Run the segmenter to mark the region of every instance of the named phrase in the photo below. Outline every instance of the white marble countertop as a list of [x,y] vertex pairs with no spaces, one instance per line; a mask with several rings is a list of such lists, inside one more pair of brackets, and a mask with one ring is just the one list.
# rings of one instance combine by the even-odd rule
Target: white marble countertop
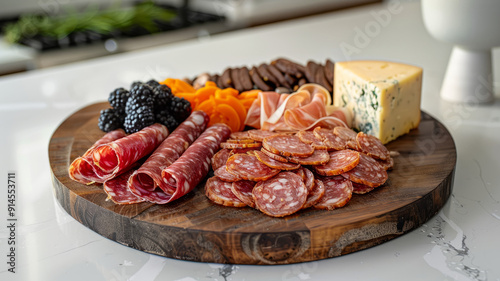
[[[204,38],[157,48],[8,76],[0,78],[1,169],[0,206],[0,280],[183,280],[395,280],[500,280],[499,254],[500,218],[500,151],[500,101],[487,105],[464,105],[450,104],[440,99],[439,92],[452,46],[437,41],[428,35],[422,21],[419,2],[393,2],[390,10],[388,4],[378,4]],[[226,66],[253,65],[269,61],[281,56],[303,63],[310,59],[321,61],[330,58],[336,61],[352,59],[375,59],[399,61],[424,67],[422,108],[443,123],[451,133],[456,143],[458,159],[452,196],[438,214],[420,227],[400,237],[373,248],[331,259],[298,264],[275,266],[225,265],[189,262],[160,257],[135,250],[106,239],[83,226],[64,211],[54,198],[47,152],[49,139],[61,121],[78,109],[94,102],[106,100],[110,91],[121,86],[128,87],[132,81],[156,78],[193,76],[204,71],[222,71]],[[9,229],[8,202],[8,173],[15,173],[16,187],[15,216],[15,233]],[[9,271],[10,241],[15,241],[15,274]],[[363,42],[359,36],[367,28],[373,28]],[[494,52],[495,68],[500,66],[499,55]],[[376,16],[389,11],[385,22]]]

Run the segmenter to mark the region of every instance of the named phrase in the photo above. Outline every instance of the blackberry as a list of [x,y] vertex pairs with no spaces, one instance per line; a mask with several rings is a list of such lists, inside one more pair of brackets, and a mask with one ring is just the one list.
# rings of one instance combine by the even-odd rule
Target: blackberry
[[152,87],[153,88],[154,88],[160,85],[159,82],[153,79],[150,80],[145,83],[146,84]]
[[191,107],[190,102],[184,99],[185,98],[180,98],[175,96],[172,99],[169,107],[170,115],[174,116],[175,118],[179,123],[184,121],[191,113]]
[[134,86],[130,89],[130,92],[131,96],[144,95],[152,96],[154,95],[152,87],[146,84],[142,83],[141,83]]
[[171,115],[165,110],[163,110],[161,111],[155,115],[155,118],[156,122],[164,125],[168,128],[169,132],[171,132],[177,128],[179,124],[179,122]]
[[143,82],[139,81],[135,81],[131,84],[130,89],[131,89],[137,86],[144,84]]
[[117,129],[122,128],[124,120],[124,116],[117,114],[116,110],[112,108],[108,108],[108,109],[101,110],[98,123],[98,127],[103,131],[105,132],[109,132]]
[[155,123],[155,120],[152,108],[147,106],[141,106],[126,115],[123,125],[126,133],[134,133],[146,127]]
[[173,97],[171,90],[168,86],[164,85],[160,85],[153,89],[154,95],[154,110],[156,114],[162,110],[167,109],[170,104]]
[[118,115],[123,115],[125,114],[125,110],[126,104],[130,96],[130,95],[129,91],[123,88],[118,88],[111,92],[108,99],[108,100],[112,108],[114,108]]
[[153,110],[154,100],[154,96],[153,98],[152,92],[145,91],[141,94],[133,93],[132,90],[137,88],[133,88],[131,91],[131,95],[126,103],[125,112],[127,115],[135,113],[140,107],[147,107]]

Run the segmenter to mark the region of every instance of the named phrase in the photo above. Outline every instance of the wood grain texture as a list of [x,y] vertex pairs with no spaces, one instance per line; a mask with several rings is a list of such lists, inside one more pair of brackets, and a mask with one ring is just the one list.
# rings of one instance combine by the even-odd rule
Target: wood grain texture
[[67,172],[70,162],[83,153],[99,138],[105,134],[96,127],[99,111],[107,107],[107,103],[98,103],[83,108],[66,119],[54,132],[49,145],[49,155],[55,196],[65,210],[78,221],[99,234],[124,245],[146,252],[177,259],[204,262],[240,264],[285,264],[311,261],[335,257],[368,248],[382,243],[404,234],[421,225],[437,213],[447,200],[451,193],[457,156],[454,141],[444,126],[424,112],[419,128],[387,145],[390,150],[398,151],[401,155],[395,158],[395,169],[389,172],[389,179],[385,185],[367,194],[354,196],[345,207],[333,211],[315,210],[303,210],[296,214],[283,218],[272,218],[250,208],[232,208],[212,204],[203,193],[203,183],[191,193],[171,203],[164,205],[145,203],[133,205],[117,205],[107,199],[101,185],[84,185],[71,180]]

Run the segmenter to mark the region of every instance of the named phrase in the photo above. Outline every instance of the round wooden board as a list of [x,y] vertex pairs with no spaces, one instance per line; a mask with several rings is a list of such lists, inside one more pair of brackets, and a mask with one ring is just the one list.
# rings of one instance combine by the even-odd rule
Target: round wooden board
[[456,149],[452,137],[443,125],[423,111],[419,128],[387,145],[389,149],[401,153],[395,160],[395,169],[389,172],[389,179],[385,185],[367,194],[354,196],[345,207],[331,211],[307,209],[285,218],[272,218],[252,208],[231,208],[213,204],[203,195],[203,182],[192,192],[174,202],[164,205],[145,203],[130,205],[117,205],[107,199],[101,185],[85,185],[72,181],[67,174],[68,166],[74,158],[81,155],[98,139],[104,134],[97,127],[99,111],[109,106],[103,102],[88,106],[71,115],[54,132],[49,145],[49,159],[52,171],[55,196],[65,210],[79,222],[103,236],[127,246],[146,252],[177,259],[204,262],[239,264],[285,264],[311,261],[335,257],[368,248],[398,237],[419,226],[435,215],[448,199],[451,193],[456,162]]

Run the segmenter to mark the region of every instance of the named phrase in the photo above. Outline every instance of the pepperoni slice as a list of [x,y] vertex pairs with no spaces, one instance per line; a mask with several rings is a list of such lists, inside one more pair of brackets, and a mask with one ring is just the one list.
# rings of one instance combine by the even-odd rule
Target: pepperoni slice
[[330,160],[330,156],[327,150],[315,150],[312,155],[305,157],[298,157],[292,156],[287,158],[289,162],[296,163],[303,165],[320,165],[325,164]]
[[326,150],[328,147],[319,139],[318,139],[312,131],[308,131],[302,130],[297,133],[297,135],[301,141],[314,147],[314,149],[319,150]]
[[245,180],[264,181],[274,176],[280,172],[280,170],[271,168],[259,161],[256,156],[252,155],[244,154],[237,154],[230,156],[227,162],[227,171],[236,175]]
[[304,143],[300,140],[298,136],[294,135],[277,135],[265,138],[263,142],[263,147],[268,150],[276,154],[279,154],[283,156],[295,156],[304,157],[312,155],[314,151],[314,149],[311,145]]
[[225,165],[230,155],[231,150],[227,149],[221,149],[213,156],[211,162],[212,170],[215,171],[219,168]]
[[360,151],[366,154],[371,157],[383,160],[387,160],[390,156],[390,154],[388,150],[382,143],[379,139],[373,136],[365,134],[362,131],[357,134],[356,140]]
[[319,139],[327,146],[327,150],[341,150],[346,149],[347,146],[345,141],[333,133],[333,130],[319,127],[317,127],[313,130],[313,134]]
[[302,208],[304,209],[307,208],[311,207],[319,202],[320,199],[324,196],[325,192],[325,186],[322,181],[318,180],[320,179],[315,179],[313,189],[309,191],[309,193],[306,202]]
[[259,142],[245,143],[238,143],[224,142],[220,144],[221,148],[234,149],[256,148],[260,148],[262,145],[263,144]]
[[220,167],[216,170],[214,172],[214,176],[215,176],[221,180],[228,182],[233,182],[241,180],[242,179],[238,176],[232,173],[228,172],[225,163],[224,165]]
[[359,164],[353,169],[342,174],[342,176],[354,182],[366,185],[372,187],[377,187],[385,183],[388,178],[387,171],[374,159],[362,153],[360,155]]
[[353,186],[351,182],[341,176],[334,176],[332,177],[321,177],[320,179],[325,187],[325,193],[321,198],[314,206],[314,208],[321,209],[331,210],[345,206],[349,201],[352,197],[353,190]]
[[222,181],[216,177],[212,177],[207,180],[205,187],[205,195],[213,202],[220,205],[232,207],[244,207],[247,205],[236,197],[231,190],[232,183]]
[[253,153],[258,159],[260,161],[271,168],[283,170],[294,170],[299,168],[302,166],[299,164],[291,163],[287,163],[276,160],[270,157],[266,154],[261,151],[255,150]]
[[274,217],[281,217],[292,214],[300,210],[306,202],[308,193],[303,181],[301,177],[291,172],[282,172],[271,179],[257,183],[252,192],[252,195],[256,205],[256,208],[268,215]]
[[358,194],[365,194],[375,189],[375,187],[371,187],[363,184],[355,183],[357,182],[352,182],[353,188],[353,193]]
[[344,149],[346,150],[333,151],[329,153],[330,159],[326,164],[322,165],[313,166],[316,172],[317,173],[324,176],[330,176],[339,175],[348,171],[352,169],[357,166],[360,161],[360,153],[349,149]]
[[288,162],[287,158],[284,157],[269,151],[270,150],[264,149],[266,148],[261,148],[261,151],[271,158],[281,162]]
[[338,126],[339,127],[335,127],[333,131],[335,135],[336,135],[346,142],[348,148],[355,150],[358,150],[357,142],[356,139],[357,133],[353,130],[349,128]]
[[252,191],[254,187],[257,183],[253,181],[241,180],[242,181],[237,181],[232,183],[231,190],[235,196],[241,200],[243,202],[250,207],[255,208],[255,203],[252,196]]

